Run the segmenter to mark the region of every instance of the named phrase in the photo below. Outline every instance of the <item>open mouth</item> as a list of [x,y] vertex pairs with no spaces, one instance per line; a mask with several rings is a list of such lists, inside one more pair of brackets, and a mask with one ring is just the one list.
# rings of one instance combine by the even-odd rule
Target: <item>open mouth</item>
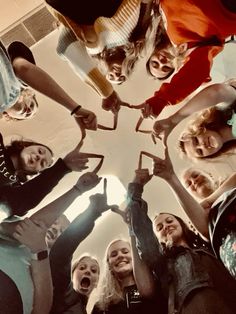
[[83,277],[80,283],[80,284],[82,288],[87,289],[89,288],[91,282],[89,278],[87,277]]

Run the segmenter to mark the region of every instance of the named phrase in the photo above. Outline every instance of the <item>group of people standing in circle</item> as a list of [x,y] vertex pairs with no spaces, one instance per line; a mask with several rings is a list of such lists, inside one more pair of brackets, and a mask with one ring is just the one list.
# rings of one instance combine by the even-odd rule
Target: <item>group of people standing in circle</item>
[[[95,314],[147,313],[174,314],[215,313],[234,314],[236,305],[236,201],[235,173],[223,181],[213,179],[212,175],[196,167],[186,169],[181,179],[176,175],[168,150],[168,136],[181,121],[193,114],[193,119],[188,122],[178,140],[178,154],[196,162],[200,159],[209,162],[233,154],[236,136],[236,79],[232,78],[222,83],[203,85],[211,80],[210,73],[215,56],[223,50],[227,38],[236,34],[236,3],[228,0],[187,0],[181,1],[159,0],[102,0],[95,3],[57,0],[46,0],[47,5],[57,20],[60,33],[56,49],[59,56],[69,63],[77,75],[101,97],[102,108],[113,113],[117,117],[123,106],[140,111],[143,118],[155,118],[152,135],[164,143],[165,157],[160,158],[147,152],[140,152],[153,160],[153,174],[139,164],[128,187],[126,207],[122,210],[115,204],[110,205],[107,201],[107,181],[97,175],[104,156],[80,152],[86,138],[86,130],[99,130],[96,114],[76,103],[52,77],[38,66],[30,49],[17,40],[6,47],[0,42],[0,106],[1,118],[13,123],[32,118],[40,108],[34,90],[47,96],[69,110],[83,132],[82,141],[63,158],[59,158],[55,163],[52,150],[44,144],[19,138],[6,145],[0,133],[0,209],[5,218],[0,225],[0,305],[2,314],[86,314],[86,306],[92,291],[97,288],[97,299],[90,313]],[[123,219],[129,231],[130,240],[119,238],[113,240],[106,249],[103,265],[96,258],[87,253],[73,261],[73,254],[82,241],[96,228],[95,221],[108,210],[118,219]],[[155,176],[163,179],[170,187],[194,227],[194,231],[179,217],[168,210],[157,214],[152,222],[148,215],[148,204],[142,197],[143,189]],[[139,105],[133,106],[121,99],[115,89],[116,84],[125,84],[146,54],[146,69],[148,74],[163,83],[157,92]],[[39,204],[67,173],[74,171],[81,172],[88,168],[89,158],[102,158],[95,170],[82,174],[75,185],[62,195],[27,218],[21,218]],[[63,214],[73,201],[86,192],[94,188],[103,179],[103,192],[92,195],[87,209],[70,222]],[[173,114],[165,119],[158,119],[159,114],[166,106],[179,104],[201,85],[202,89]]]

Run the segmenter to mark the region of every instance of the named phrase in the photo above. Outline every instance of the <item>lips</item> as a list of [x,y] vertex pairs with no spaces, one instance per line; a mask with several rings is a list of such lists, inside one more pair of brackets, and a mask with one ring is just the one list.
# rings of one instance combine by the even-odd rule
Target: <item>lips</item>
[[87,289],[89,288],[91,282],[90,278],[86,277],[83,277],[80,283],[80,284],[82,288]]

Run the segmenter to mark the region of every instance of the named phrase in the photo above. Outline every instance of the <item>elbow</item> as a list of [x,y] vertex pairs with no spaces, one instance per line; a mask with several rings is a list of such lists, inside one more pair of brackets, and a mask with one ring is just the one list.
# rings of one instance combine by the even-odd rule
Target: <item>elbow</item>
[[24,77],[24,74],[28,72],[30,69],[31,65],[32,64],[23,58],[19,57],[18,57],[13,60],[12,65],[15,73],[17,77],[22,78],[20,77]]

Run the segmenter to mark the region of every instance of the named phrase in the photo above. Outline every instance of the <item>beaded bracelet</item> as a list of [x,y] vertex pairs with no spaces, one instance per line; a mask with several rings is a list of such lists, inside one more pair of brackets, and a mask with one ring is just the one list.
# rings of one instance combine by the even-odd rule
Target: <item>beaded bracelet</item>
[[70,114],[73,115],[83,106],[79,105],[77,106],[72,110]]

